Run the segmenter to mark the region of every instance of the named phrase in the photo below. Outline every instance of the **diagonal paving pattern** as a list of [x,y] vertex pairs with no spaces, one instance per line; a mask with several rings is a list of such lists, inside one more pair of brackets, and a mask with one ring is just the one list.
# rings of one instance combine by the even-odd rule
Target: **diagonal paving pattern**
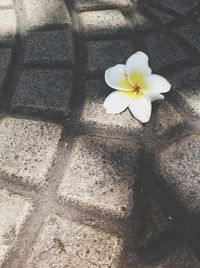
[[[171,0],[143,0],[136,2],[132,0],[39,0],[0,0],[0,268],[65,268],[90,268],[95,267],[110,268],[160,267],[181,268],[200,268],[199,228],[200,186],[200,147],[199,124],[200,44],[199,40],[200,24],[199,16],[200,4],[194,0],[175,1]],[[172,85],[172,90],[167,94],[165,102],[154,103],[151,121],[144,125],[133,119],[128,111],[116,116],[105,114],[103,103],[110,90],[105,84],[103,74],[105,69],[118,63],[124,63],[128,57],[139,49],[149,54],[151,65],[154,71],[167,77]]]

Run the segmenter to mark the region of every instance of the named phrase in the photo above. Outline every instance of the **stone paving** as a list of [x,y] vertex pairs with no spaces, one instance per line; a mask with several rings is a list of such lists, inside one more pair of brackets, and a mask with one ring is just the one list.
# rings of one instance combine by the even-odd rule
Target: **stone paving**
[[[200,152],[200,136],[199,132],[200,98],[199,92],[200,78],[200,3],[196,0],[143,0],[137,2],[130,0],[0,0],[0,268],[52,268],[59,267],[90,268],[94,267],[143,268],[149,267],[192,268],[200,268],[200,170],[199,166]],[[102,103],[110,91],[104,81],[103,74],[105,69],[119,63],[124,63],[127,58],[138,50],[142,50],[149,55],[151,65],[154,71],[168,78],[173,87],[164,100],[153,104],[152,116],[149,123],[142,125],[132,117],[128,111],[116,116],[106,114]]]

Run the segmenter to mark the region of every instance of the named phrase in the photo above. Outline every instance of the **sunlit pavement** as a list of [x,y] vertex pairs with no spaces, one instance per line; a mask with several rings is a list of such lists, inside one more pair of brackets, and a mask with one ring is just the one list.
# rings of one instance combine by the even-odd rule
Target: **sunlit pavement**
[[[19,0],[0,0],[0,178],[0,268],[65,268],[119,267],[123,268],[148,267],[193,268],[200,267],[200,234],[199,230],[200,214],[200,142],[199,129],[200,99],[199,95],[200,75],[200,21],[199,17],[200,3],[195,0],[176,1],[172,0],[146,0],[136,2],[128,0]],[[153,72],[163,75],[170,81],[172,88],[163,101],[153,103],[152,117],[148,123],[142,125],[132,117],[128,110],[119,115],[107,115],[103,107],[103,102],[111,91],[104,82],[104,72],[107,68],[119,63],[125,63],[127,58],[138,50],[148,53]]]

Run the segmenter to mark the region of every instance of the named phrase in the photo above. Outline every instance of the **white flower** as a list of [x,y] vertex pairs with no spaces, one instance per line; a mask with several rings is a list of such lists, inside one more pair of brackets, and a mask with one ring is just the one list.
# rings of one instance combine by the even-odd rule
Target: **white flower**
[[145,123],[149,121],[151,115],[152,107],[151,102],[157,100],[162,100],[165,98],[161,93],[169,92],[171,86],[167,80],[163,77],[152,73],[151,69],[148,64],[149,58],[145,53],[138,51],[127,59],[126,65],[120,64],[110,68],[105,71],[105,80],[108,86],[116,90],[109,95],[106,99],[104,103],[104,107],[107,111],[107,113],[118,114],[124,111],[128,107],[133,116],[138,120],[143,123]]

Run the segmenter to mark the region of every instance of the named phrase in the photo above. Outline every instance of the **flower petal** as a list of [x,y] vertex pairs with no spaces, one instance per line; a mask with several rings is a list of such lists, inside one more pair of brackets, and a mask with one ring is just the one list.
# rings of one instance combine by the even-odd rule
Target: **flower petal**
[[160,93],[148,92],[148,94],[147,94],[151,101],[152,102],[158,100],[163,100],[164,98],[165,97],[161,94]]
[[104,103],[104,107],[107,111],[109,113],[113,114],[117,114],[123,112],[129,105],[133,99],[133,94],[129,94],[123,91],[114,91],[116,92],[112,92],[105,100]]
[[131,85],[128,81],[126,73],[126,69],[125,65],[121,64],[119,64],[115,66],[110,68],[105,71],[105,80],[108,86],[109,86],[114,89],[127,91],[131,91],[132,90],[132,86]]
[[146,93],[149,95],[149,94],[158,93],[164,93],[169,91],[171,87],[171,86],[167,80],[163,77],[159,75],[155,74],[153,74],[146,77],[144,82],[146,83],[147,89],[145,92]]
[[128,77],[129,82],[133,85],[137,82],[142,78],[151,74],[151,69],[148,64],[149,59],[147,55],[144,53],[140,51],[138,51],[130,57],[128,59],[126,63],[126,70]]
[[152,107],[151,102],[148,96],[142,95],[139,99],[135,99],[129,106],[129,108],[133,116],[138,120],[143,123],[144,123],[148,122],[151,116]]

